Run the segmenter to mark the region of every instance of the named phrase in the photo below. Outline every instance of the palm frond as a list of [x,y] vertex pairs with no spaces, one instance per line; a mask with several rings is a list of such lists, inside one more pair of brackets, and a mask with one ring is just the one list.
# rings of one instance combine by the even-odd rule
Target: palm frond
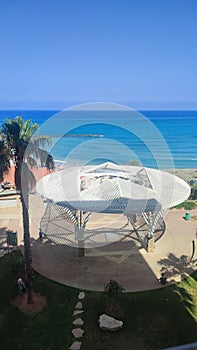
[[14,120],[15,121],[17,122],[20,127],[21,130],[23,128],[23,124],[24,122],[22,117],[20,116],[16,116]]
[[32,121],[30,120],[26,120],[28,121],[24,122],[21,132],[21,137],[22,137],[27,141],[29,141],[34,133],[38,130],[39,126],[37,123],[32,124]]
[[30,156],[29,155],[26,159],[28,164],[30,167],[30,168],[37,167],[37,165],[38,165],[36,160],[34,160],[36,159]]
[[13,122],[4,123],[2,127],[2,132],[4,135],[4,137],[9,145],[10,146],[11,146],[17,142],[19,140],[20,136],[20,128],[19,124],[15,121],[11,121]]
[[43,147],[43,148],[49,145],[52,145],[52,140],[50,136],[44,135],[40,135],[38,136],[32,137],[31,141],[36,145],[39,147]]
[[53,170],[55,169],[55,166],[53,158],[48,152],[42,149],[39,149],[38,147],[37,152],[38,152],[37,154],[39,161],[40,159],[41,166],[44,166],[48,168],[46,169]]
[[[46,135],[38,135],[34,136],[34,132],[38,130],[39,126],[37,123],[32,123],[31,119],[24,121],[19,115],[14,119],[6,119],[6,121],[3,125],[0,133],[2,140],[6,146],[8,153],[9,157],[14,159],[16,163],[16,180],[18,184],[16,188],[20,189],[21,183],[21,174],[22,162],[31,168],[32,167],[37,166],[37,162],[42,166],[44,166],[51,170],[55,168],[53,157],[45,150],[43,148],[46,146],[51,144],[51,138]],[[25,170],[28,172],[28,169]]]

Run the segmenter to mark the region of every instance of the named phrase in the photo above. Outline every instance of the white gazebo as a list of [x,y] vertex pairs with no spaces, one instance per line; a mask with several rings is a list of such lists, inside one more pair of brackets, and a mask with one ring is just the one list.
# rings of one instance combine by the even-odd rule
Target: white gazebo
[[[45,234],[55,241],[59,241],[62,236],[60,227],[64,226],[64,233],[67,237],[65,244],[81,247],[92,247],[90,246],[109,244],[109,242],[97,242],[94,238],[94,231],[90,233],[86,228],[87,224],[91,217],[91,213],[116,214],[123,214],[128,220],[128,225],[133,227],[136,233],[138,230],[138,222],[140,216],[140,225],[143,221],[146,226],[146,233],[141,237],[139,236],[142,245],[147,247],[147,242],[154,241],[154,236],[155,230],[158,224],[162,219],[162,215],[165,210],[182,202],[188,198],[190,194],[190,188],[188,184],[178,177],[164,171],[137,166],[121,165],[123,166],[108,162],[97,166],[67,167],[44,177],[37,184],[37,191],[48,203],[42,224]],[[118,234],[112,236],[116,241],[118,238]]]

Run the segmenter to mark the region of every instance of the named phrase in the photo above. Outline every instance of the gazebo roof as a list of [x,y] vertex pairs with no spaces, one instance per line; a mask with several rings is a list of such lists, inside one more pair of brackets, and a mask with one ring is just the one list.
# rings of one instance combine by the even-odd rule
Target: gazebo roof
[[144,212],[148,212],[159,211],[174,206],[188,198],[190,193],[190,188],[188,184],[176,176],[160,170],[135,166],[121,166],[108,162],[97,166],[69,167],[46,176],[37,183],[37,192],[43,197],[54,202],[76,210],[82,210],[86,212],[100,212],[111,213],[140,214]]

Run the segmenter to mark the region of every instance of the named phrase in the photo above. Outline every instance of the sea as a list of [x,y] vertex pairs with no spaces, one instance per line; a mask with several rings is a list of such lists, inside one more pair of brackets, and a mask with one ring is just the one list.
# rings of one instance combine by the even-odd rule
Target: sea
[[38,123],[40,127],[38,133],[41,135],[50,135],[52,142],[48,149],[54,158],[57,165],[66,164],[98,164],[109,161],[119,164],[127,164],[131,162],[135,164],[139,163],[147,167],[168,169],[169,168],[197,168],[197,111],[191,110],[146,110],[141,111],[115,110],[106,111],[88,110],[72,110],[68,111],[40,110],[0,110],[0,126],[5,122],[5,118],[12,119],[19,115],[25,120],[31,119],[33,123]]

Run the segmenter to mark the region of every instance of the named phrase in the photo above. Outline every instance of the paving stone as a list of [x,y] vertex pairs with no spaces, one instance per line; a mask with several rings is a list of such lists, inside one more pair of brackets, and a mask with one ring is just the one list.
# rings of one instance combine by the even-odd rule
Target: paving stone
[[72,334],[73,334],[75,338],[81,338],[83,336],[84,330],[80,328],[76,328],[72,330]]
[[79,301],[80,300],[83,300],[85,297],[85,292],[80,292],[78,296]]
[[72,322],[74,323],[72,324],[76,325],[80,325],[80,326],[84,324],[84,321],[80,318],[78,318]]
[[80,349],[82,342],[75,341],[70,347],[69,349],[72,350],[80,350]]
[[77,309],[82,309],[82,303],[81,302],[77,302],[76,306],[74,307]]
[[73,314],[73,316],[76,316],[83,313],[85,311],[83,310],[75,310]]

